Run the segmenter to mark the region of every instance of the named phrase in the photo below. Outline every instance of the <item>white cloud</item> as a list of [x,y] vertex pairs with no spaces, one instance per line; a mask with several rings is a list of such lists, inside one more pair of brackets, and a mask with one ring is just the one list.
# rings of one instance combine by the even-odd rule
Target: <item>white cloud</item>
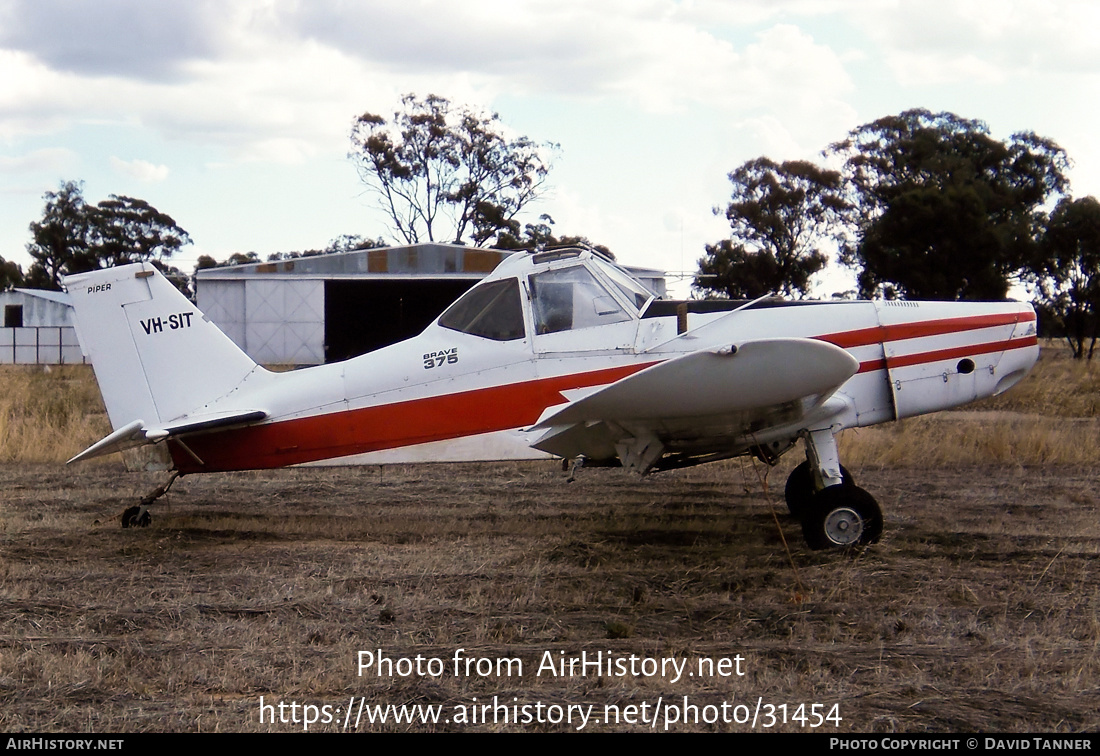
[[167,165],[157,165],[141,159],[136,159],[128,161],[112,156],[109,161],[113,170],[120,174],[131,177],[143,182],[158,182],[163,181],[168,177],[169,169]]
[[76,79],[54,72],[25,53],[0,49],[0,135],[0,139],[9,141],[25,134],[52,130],[60,127],[67,121],[66,114],[71,112],[72,102],[59,93],[68,79]]
[[867,7],[866,12],[851,18],[877,42],[883,59],[903,86],[927,86],[954,83],[1001,84],[1025,74],[1096,71],[1100,63],[1100,48],[1095,41],[1095,30],[1100,24],[1100,6],[1087,0],[1018,0],[1010,3],[999,0],[926,0],[920,3],[881,4]]
[[[343,154],[352,116],[364,110],[386,112],[404,91],[441,93],[458,102],[488,105],[502,93],[615,99],[646,112],[680,112],[694,105],[735,112],[799,103],[799,116],[827,107],[851,86],[839,57],[794,26],[783,23],[765,31],[744,51],[697,24],[672,0],[591,4],[577,0],[515,4],[495,1],[461,5],[450,2],[387,0],[365,4],[328,0],[297,4],[282,0],[236,3],[231,13],[205,2],[167,16],[182,24],[184,40],[160,50],[162,5],[120,0],[105,3],[100,17],[85,3],[74,19],[58,21],[66,36],[76,35],[84,22],[90,33],[111,28],[106,38],[89,43],[84,56],[70,57],[33,36],[65,2],[50,0],[43,11],[21,0],[8,4],[20,23],[0,40],[23,51],[0,50],[0,79],[14,84],[0,88],[0,137],[61,130],[76,123],[111,121],[151,127],[167,137],[226,148],[226,159],[299,161],[321,154]],[[111,57],[114,46],[125,46],[133,28],[151,29],[147,42],[129,50],[124,62]],[[216,25],[216,41],[206,45],[187,40]],[[113,19],[132,13],[127,29],[114,29]]]
[[811,35],[796,26],[788,24],[778,24],[757,34],[757,41],[746,49],[746,58],[749,68],[761,78],[761,88],[781,91],[786,95],[801,95],[826,92],[840,93],[852,90],[852,84],[839,58],[830,48],[816,43]]
[[70,0],[8,0],[3,10],[4,23],[0,28],[0,46],[25,52],[57,70],[98,75],[116,75],[144,79],[172,78],[182,61],[210,56],[218,47],[220,36],[219,7],[209,2],[149,2],[145,0],[97,0],[93,3]]
[[37,150],[18,156],[0,156],[0,172],[6,175],[43,172],[62,174],[72,169],[78,161],[77,155],[69,149],[61,148],[48,148]]
[[[465,72],[495,91],[522,95],[534,92],[579,97],[621,95],[649,111],[666,112],[699,102],[725,108],[743,107],[761,92],[759,69],[785,66],[801,75],[796,78],[819,88],[826,77],[840,71],[834,85],[844,87],[848,80],[837,57],[805,35],[780,33],[782,45],[756,53],[751,61],[730,42],[698,22],[719,13],[720,5],[684,7],[670,0],[592,3],[579,0],[558,0],[554,2],[457,4],[439,1],[384,0],[362,6],[330,0],[305,3],[283,18],[287,34],[299,33],[385,70],[398,73]],[[753,17],[771,14],[762,4]],[[767,88],[777,83],[764,79]],[[787,24],[776,29],[795,29]]]
[[780,24],[759,33],[756,42],[746,48],[746,74],[753,82],[752,106],[739,121],[764,154],[779,160],[794,159],[816,159],[829,140],[847,131],[858,119],[855,108],[846,101],[855,87],[843,63],[833,50],[818,43],[802,29],[786,24]]

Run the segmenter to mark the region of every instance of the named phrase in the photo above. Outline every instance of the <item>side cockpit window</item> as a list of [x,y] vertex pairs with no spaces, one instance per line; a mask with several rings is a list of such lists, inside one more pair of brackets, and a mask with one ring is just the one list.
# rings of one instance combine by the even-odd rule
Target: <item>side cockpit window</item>
[[520,292],[517,278],[509,278],[478,285],[466,293],[440,316],[439,325],[449,329],[497,341],[508,341],[524,338],[525,332]]
[[580,265],[536,274],[530,277],[531,292],[536,333],[545,334],[631,320],[630,316],[609,292],[601,286],[587,269]]

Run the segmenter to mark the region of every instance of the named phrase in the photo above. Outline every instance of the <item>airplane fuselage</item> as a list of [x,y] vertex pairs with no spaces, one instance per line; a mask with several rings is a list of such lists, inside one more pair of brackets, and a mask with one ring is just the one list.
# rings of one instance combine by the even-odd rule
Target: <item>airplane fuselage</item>
[[[523,431],[536,423],[544,411],[590,389],[612,383],[665,360],[697,350],[719,348],[751,339],[807,337],[840,346],[859,361],[859,369],[836,393],[846,399],[847,409],[831,420],[845,427],[865,426],[956,406],[1005,390],[1023,376],[1037,357],[1035,314],[1029,306],[1016,303],[926,303],[858,301],[759,306],[735,312],[689,313],[687,333],[677,334],[677,314],[643,315],[629,321],[571,333],[568,342],[561,333],[533,334],[502,343],[432,324],[420,336],[347,361],[280,374],[255,374],[255,390],[241,392],[240,406],[262,406],[269,412],[267,423],[186,437],[186,447],[169,440],[173,461],[181,473],[266,468],[321,461],[334,464],[536,458],[548,456],[528,446],[533,436]],[[766,431],[730,443],[746,449],[775,435]],[[602,330],[613,329],[618,337],[609,345]],[[232,409],[230,398],[213,406]]]

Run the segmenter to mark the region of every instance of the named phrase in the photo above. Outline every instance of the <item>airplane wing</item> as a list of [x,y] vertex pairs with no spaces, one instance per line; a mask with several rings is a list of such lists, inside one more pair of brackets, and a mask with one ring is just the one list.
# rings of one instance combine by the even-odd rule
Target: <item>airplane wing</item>
[[662,362],[569,403],[549,408],[531,430],[546,431],[531,446],[567,458],[583,456],[593,459],[619,458],[625,466],[643,473],[652,468],[665,452],[699,454],[746,449],[771,430],[792,428],[827,401],[841,385],[857,371],[860,364],[848,352],[832,344],[804,338],[783,338],[747,342],[735,347],[694,352]]
[[269,413],[261,410],[247,410],[189,415],[158,426],[146,427],[144,421],[139,419],[119,428],[69,460],[67,464],[104,455],[141,445],[155,443],[171,438],[218,428],[251,424],[265,419]]

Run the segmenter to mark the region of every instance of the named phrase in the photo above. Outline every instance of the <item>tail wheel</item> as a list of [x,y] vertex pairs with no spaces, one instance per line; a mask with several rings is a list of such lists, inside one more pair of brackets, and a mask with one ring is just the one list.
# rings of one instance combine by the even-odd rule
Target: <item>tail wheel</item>
[[[793,516],[800,519],[807,511],[816,493],[813,473],[809,461],[804,461],[795,468],[788,477],[784,493],[789,512]],[[854,480],[847,469],[841,464],[842,486],[847,487],[854,487]]]
[[121,519],[122,528],[139,527],[146,527],[150,525],[151,521],[151,515],[143,506],[138,505],[127,508],[124,512]]
[[875,499],[865,490],[855,486],[843,484],[822,489],[814,495],[802,519],[803,536],[808,546],[815,550],[850,547],[875,543],[881,536],[883,528],[883,518],[881,510]]

